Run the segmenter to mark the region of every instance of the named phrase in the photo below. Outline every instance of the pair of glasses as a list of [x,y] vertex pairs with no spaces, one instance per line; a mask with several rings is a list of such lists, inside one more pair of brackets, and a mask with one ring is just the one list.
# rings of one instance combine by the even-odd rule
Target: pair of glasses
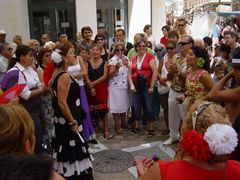
[[180,46],[182,46],[192,43],[190,42],[178,42],[179,47]]
[[7,48],[8,51],[13,51],[13,48]]
[[175,48],[171,47],[166,47],[167,50],[173,50]]
[[146,46],[144,45],[141,45],[137,47],[141,48],[146,48]]
[[186,25],[182,24],[179,24],[178,27],[184,27]]
[[105,39],[99,38],[101,39],[96,39],[96,41],[103,41]]
[[119,52],[120,51],[124,51],[124,49],[115,49],[115,51]]

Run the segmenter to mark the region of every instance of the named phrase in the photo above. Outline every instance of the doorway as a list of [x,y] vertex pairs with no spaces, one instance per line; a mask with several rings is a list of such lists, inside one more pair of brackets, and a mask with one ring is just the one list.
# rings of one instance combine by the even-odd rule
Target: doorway
[[107,45],[109,48],[114,41],[115,41],[114,36],[115,38],[115,31],[119,28],[121,28],[125,30],[125,36],[128,37],[127,9],[128,9],[127,2],[127,0],[97,0],[97,23],[98,33],[104,34],[107,40]]
[[36,0],[28,0],[29,11],[30,27],[30,32],[31,38],[40,40],[41,39],[41,35],[45,33],[49,34],[52,41],[53,41],[57,40],[57,36],[59,32],[66,32],[69,37],[69,39],[73,39],[75,37],[76,31],[75,5],[75,0],[40,0],[42,1]]

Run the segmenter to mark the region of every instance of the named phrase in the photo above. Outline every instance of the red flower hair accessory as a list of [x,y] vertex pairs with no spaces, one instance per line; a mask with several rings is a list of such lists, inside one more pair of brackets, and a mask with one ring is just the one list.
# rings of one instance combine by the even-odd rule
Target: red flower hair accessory
[[183,138],[180,143],[181,143],[183,147],[186,154],[196,159],[206,161],[210,159],[212,154],[211,153],[208,143],[203,139],[203,135],[194,130],[188,130],[183,136]]

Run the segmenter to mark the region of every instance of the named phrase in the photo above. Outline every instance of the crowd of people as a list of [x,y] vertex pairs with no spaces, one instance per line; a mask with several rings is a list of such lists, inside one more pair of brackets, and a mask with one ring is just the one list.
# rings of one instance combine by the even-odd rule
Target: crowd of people
[[[206,177],[213,177],[213,179],[240,177],[236,170],[240,165],[236,160],[240,161],[240,146],[236,135],[240,133],[239,111],[240,107],[240,47],[238,47],[238,36],[236,32],[229,30],[224,32],[224,37],[213,42],[211,37],[205,37],[201,39],[194,39],[187,28],[187,21],[183,18],[179,18],[173,27],[166,25],[162,27],[163,37],[157,41],[152,39],[152,25],[146,25],[143,30],[135,35],[133,44],[125,40],[125,29],[117,29],[115,33],[115,42],[108,51],[106,47],[106,40],[103,34],[98,34],[93,38],[93,32],[90,26],[83,27],[81,31],[81,38],[76,41],[70,40],[65,32],[59,32],[57,42],[52,42],[48,34],[43,34],[40,41],[33,39],[23,42],[20,35],[14,36],[13,40],[16,44],[16,51],[9,43],[5,41],[7,33],[1,29],[0,34],[0,73],[1,89],[3,93],[13,87],[22,84],[26,85],[18,97],[14,97],[8,104],[0,105],[0,114],[2,118],[0,122],[0,153],[3,157],[13,154],[42,154],[47,150],[52,157],[53,169],[67,179],[93,179],[92,172],[92,155],[88,143],[98,144],[96,134],[102,128],[104,139],[113,139],[114,135],[109,127],[109,114],[113,115],[115,135],[126,133],[133,136],[143,130],[142,126],[147,125],[146,136],[152,138],[157,131],[155,123],[159,118],[160,109],[163,109],[163,116],[166,126],[160,133],[170,137],[162,144],[167,145],[179,142],[176,153],[174,162],[160,162],[155,163],[149,159],[135,162],[141,179],[155,179],[159,177],[166,179],[174,179],[177,175],[177,168],[182,169],[181,173],[185,180],[196,177],[196,173],[201,175],[200,179]],[[220,138],[233,139],[216,150],[214,146],[220,147],[221,143]],[[189,171],[193,172],[190,176],[186,175]],[[217,139],[219,132],[222,137]],[[50,176],[55,175],[49,170]]]

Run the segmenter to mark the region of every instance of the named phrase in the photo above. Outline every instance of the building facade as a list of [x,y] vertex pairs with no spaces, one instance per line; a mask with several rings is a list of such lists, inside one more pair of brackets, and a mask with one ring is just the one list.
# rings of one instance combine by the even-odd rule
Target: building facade
[[33,38],[39,40],[42,34],[46,33],[50,34],[52,40],[56,40],[59,32],[65,31],[74,40],[77,32],[80,32],[83,26],[89,26],[94,30],[94,35],[99,32],[104,33],[111,44],[112,40],[113,42],[114,32],[117,28],[122,28],[126,30],[127,40],[132,42],[134,34],[139,32],[143,32],[144,25],[148,24],[152,24],[153,28],[153,35],[157,42],[162,35],[161,32],[161,28],[165,23],[165,5],[164,0],[86,0],[19,0],[1,0],[0,13],[0,29],[7,31],[7,41],[12,42],[12,37],[17,34],[22,36],[23,40]]

